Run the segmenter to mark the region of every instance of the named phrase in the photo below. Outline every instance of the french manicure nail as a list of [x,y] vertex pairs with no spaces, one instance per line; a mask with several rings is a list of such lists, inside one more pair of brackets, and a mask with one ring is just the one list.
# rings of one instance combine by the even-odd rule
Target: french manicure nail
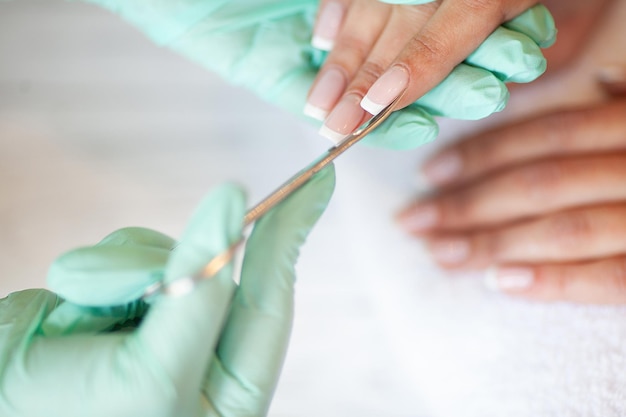
[[534,272],[531,268],[517,267],[505,267],[501,268],[495,267],[486,272],[484,282],[485,286],[492,291],[520,291],[528,288],[534,283]]
[[374,115],[378,114],[388,105],[408,86],[409,78],[408,72],[402,67],[397,65],[392,67],[383,74],[371,87],[361,102],[361,107],[368,112]]
[[344,9],[341,3],[332,1],[327,3],[320,13],[315,26],[311,44],[316,48],[325,51],[329,51],[333,48],[335,39],[340,29],[344,14]]
[[452,238],[448,239],[443,239],[433,242],[430,247],[431,252],[436,261],[443,264],[452,265],[460,264],[469,258],[470,252],[470,244],[466,239],[460,238]]
[[626,64],[621,66],[617,65],[604,67],[598,72],[597,77],[598,80],[603,87],[605,91],[614,96],[622,96],[626,95]]
[[441,184],[449,182],[456,178],[461,173],[462,167],[462,159],[460,155],[457,151],[446,151],[427,162],[423,168],[423,172],[426,178],[432,183],[437,184]]
[[606,66],[600,69],[597,74],[598,79],[603,82],[608,83],[622,82],[626,82],[626,64],[622,66],[618,65]]
[[421,232],[432,228],[439,222],[439,209],[433,204],[423,204],[412,208],[404,212],[398,216],[399,223],[411,232]]
[[304,114],[319,120],[324,120],[343,92],[346,86],[346,82],[342,73],[336,69],[332,68],[323,72],[310,94],[304,109]]
[[323,136],[329,139],[336,144],[337,144],[358,127],[363,119],[364,115],[364,111],[359,106],[359,97],[353,93],[343,97],[331,112],[319,132]]

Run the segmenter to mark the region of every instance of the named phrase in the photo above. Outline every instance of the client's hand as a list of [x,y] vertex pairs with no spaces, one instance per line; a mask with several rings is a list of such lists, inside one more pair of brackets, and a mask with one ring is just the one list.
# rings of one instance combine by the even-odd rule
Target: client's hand
[[[286,109],[300,113],[305,106],[307,95],[326,55],[310,45],[318,1],[314,0],[175,0],[85,0],[107,8],[129,21],[160,45],[165,45],[219,74],[232,83],[246,87],[261,97]],[[549,44],[555,37],[554,23],[548,11],[541,6],[536,6],[495,31],[480,48],[476,48],[480,42],[466,42],[449,55],[445,53],[431,55],[431,64],[442,62],[436,67],[426,66],[424,73],[412,74],[411,86],[418,86],[422,95],[435,86],[417,105],[412,105],[392,114],[387,122],[364,139],[364,143],[395,149],[414,148],[435,138],[439,129],[431,115],[470,118],[484,117],[504,107],[509,94],[503,81],[521,81],[536,78],[544,69],[545,61],[538,46]],[[447,29],[454,27],[456,20],[445,20],[466,10],[461,6],[455,9],[455,1],[449,1],[448,14],[438,13]],[[396,39],[381,39],[380,49],[399,52]],[[317,115],[331,109],[314,100],[311,93],[308,109],[318,107]],[[319,84],[315,89],[318,98],[334,100],[339,96],[319,90]],[[480,29],[488,35],[497,27],[500,21],[486,23]],[[346,51],[346,57],[368,52],[357,47]],[[353,35],[360,37],[362,32],[373,34],[369,27],[363,26]],[[454,66],[475,50],[465,65]],[[463,35],[454,30],[452,37],[447,37],[450,42]],[[480,19],[480,7],[476,7],[472,19]],[[355,127],[351,125],[338,132],[339,137]],[[351,61],[350,71],[357,70],[356,62]],[[515,13],[510,10],[511,14],[503,15],[502,19],[513,17]],[[435,87],[451,70],[450,76],[442,83]],[[416,92],[412,89],[407,99],[414,98]],[[493,16],[491,10],[484,20],[489,21]],[[356,111],[365,114],[356,101]],[[354,27],[346,21],[346,32]],[[342,56],[337,51],[329,60]],[[514,7],[519,14],[525,7]],[[343,49],[338,40],[337,49]],[[325,77],[322,73],[317,84]],[[534,2],[525,0],[526,5]]]
[[355,129],[369,113],[376,114],[407,89],[399,104],[403,108],[415,102],[432,114],[464,119],[482,118],[503,108],[509,98],[504,82],[530,82],[543,73],[546,63],[540,49],[553,43],[556,32],[551,15],[543,5],[527,9],[537,1],[400,0],[326,0],[321,2],[313,39],[314,45],[331,51],[308,97],[307,114],[326,120],[321,133],[337,140]]
[[424,175],[434,183],[443,186],[441,194],[412,205],[399,215],[400,222],[411,233],[425,238],[436,261],[446,268],[484,268],[495,266],[486,282],[494,288],[511,294],[544,300],[563,300],[587,303],[626,303],[626,99],[616,96],[611,101],[592,107],[558,112],[488,132],[448,148],[429,161],[424,168]]
[[212,193],[195,214],[180,242],[148,229],[130,228],[114,232],[97,245],[72,251],[60,257],[52,266],[49,281],[57,294],[44,290],[29,290],[15,293],[0,301],[0,415],[5,417],[50,416],[182,417],[201,416],[260,416],[266,414],[277,382],[288,343],[293,313],[294,264],[306,236],[326,207],[334,186],[334,172],[331,166],[258,222],[248,242],[239,287],[232,279],[233,267],[227,266],[213,279],[203,282],[186,296],[159,296],[149,305],[139,298],[148,286],[163,279],[167,282],[196,272],[240,237],[246,199],[240,189],[225,185]]

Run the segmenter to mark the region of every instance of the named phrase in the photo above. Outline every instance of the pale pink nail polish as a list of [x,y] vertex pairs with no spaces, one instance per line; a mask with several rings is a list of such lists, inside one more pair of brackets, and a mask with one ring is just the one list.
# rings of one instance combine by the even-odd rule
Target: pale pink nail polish
[[420,232],[428,230],[435,226],[439,220],[439,211],[434,204],[426,204],[422,205],[419,205],[399,215],[397,219],[399,223],[411,232]]
[[484,283],[487,288],[493,291],[520,291],[528,288],[534,283],[534,272],[531,268],[517,267],[503,267],[501,268],[495,267],[490,269],[485,276]]
[[443,184],[451,181],[457,178],[462,171],[463,163],[461,156],[458,151],[446,151],[427,162],[423,168],[423,172],[427,180],[435,184]]
[[436,261],[443,264],[452,265],[460,264],[468,259],[470,254],[470,244],[466,239],[458,238],[443,239],[433,242],[430,247],[431,254],[432,254]]
[[365,114],[363,110],[359,105],[359,97],[353,93],[343,97],[328,116],[319,133],[332,141],[336,144],[356,129],[360,124],[363,119]]
[[340,30],[344,14],[345,13],[343,5],[340,3],[331,1],[327,3],[321,11],[317,20],[311,42],[314,47],[321,50],[329,51],[333,48],[335,39]]
[[346,87],[346,82],[342,73],[336,69],[332,68],[323,72],[310,94],[304,109],[304,114],[319,120],[323,120],[327,117],[328,113],[334,106]]
[[385,72],[371,87],[366,95],[361,102],[361,107],[368,112],[374,115],[378,114],[398,96],[403,90],[407,88],[409,80],[409,75],[406,69],[400,66],[396,65]]

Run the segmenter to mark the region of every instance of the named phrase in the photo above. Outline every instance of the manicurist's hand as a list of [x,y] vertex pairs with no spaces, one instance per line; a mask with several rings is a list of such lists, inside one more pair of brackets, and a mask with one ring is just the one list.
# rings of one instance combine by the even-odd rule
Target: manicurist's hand
[[148,287],[158,281],[168,282],[197,273],[210,260],[240,238],[246,204],[242,190],[231,185],[220,186],[204,202],[196,212],[179,242],[149,229],[129,228],[116,231],[97,244],[68,252],[55,261],[50,271],[49,284],[55,292],[44,290],[28,290],[15,293],[0,301],[0,414],[4,417],[56,416],[73,417],[133,417],[140,416],[161,417],[266,416],[281,369],[289,339],[293,315],[294,265],[306,236],[326,207],[334,186],[334,170],[329,167],[274,209],[257,223],[247,243],[239,285],[232,280],[233,267],[229,265],[208,281],[202,282],[187,295],[159,295],[148,304],[140,298]]
[[553,43],[556,32],[551,15],[544,6],[534,6],[537,1],[416,0],[323,0],[320,5],[312,41],[313,46],[331,51],[309,94],[306,113],[326,121],[321,133],[336,141],[353,130],[370,114],[378,113],[406,89],[399,106],[404,108],[419,99],[418,104],[432,114],[467,119],[477,119],[503,109],[509,95],[503,82],[530,82],[542,74],[546,65],[540,49]]
[[[548,301],[559,300],[586,303],[626,303],[626,99],[617,95],[605,103],[589,107],[552,113],[473,137],[443,151],[426,163],[423,171],[426,177],[443,189],[438,196],[414,203],[399,215],[399,221],[407,231],[426,240],[434,258],[442,267],[453,269],[478,269],[494,267],[486,280],[491,287],[513,295]],[[617,94],[626,90],[626,83],[610,83],[610,90]],[[626,71],[621,78],[626,80]]]

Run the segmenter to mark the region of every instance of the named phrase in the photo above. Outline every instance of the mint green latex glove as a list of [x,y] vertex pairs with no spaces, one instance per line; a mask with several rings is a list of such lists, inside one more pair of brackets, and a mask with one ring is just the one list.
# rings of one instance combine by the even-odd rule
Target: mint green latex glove
[[[318,2],[311,0],[85,0],[109,9],[135,25],[158,44],[170,47],[235,84],[250,89],[263,98],[291,111],[300,113],[304,107],[307,94],[325,55],[313,49],[310,43]],[[546,64],[536,43],[544,43],[554,36],[553,28],[545,28],[547,11],[520,20],[513,29],[502,29],[489,40],[472,60],[456,69],[434,90],[421,99],[414,105],[394,114],[386,125],[367,137],[365,141],[373,145],[397,149],[412,148],[436,138],[438,128],[430,114],[473,119],[483,117],[502,109],[509,95],[502,80],[532,80],[543,72]],[[535,40],[530,34],[540,34]]]
[[50,283],[60,294],[42,290],[29,290],[15,293],[0,301],[0,413],[2,417],[61,416],[65,417],[254,416],[266,414],[281,368],[289,337],[293,311],[294,264],[301,244],[327,205],[334,186],[334,170],[330,167],[258,222],[248,242],[239,287],[230,278],[233,271],[230,266],[186,296],[158,298],[149,306],[136,298],[150,283],[163,278],[168,281],[196,272],[209,260],[239,238],[245,205],[243,193],[237,187],[226,185],[215,190],[197,210],[179,244],[160,233],[145,229],[123,229],[110,235],[98,245],[69,252],[55,262],[50,273]]
[[[458,65],[446,79],[416,102],[435,116],[450,116],[444,109],[452,102],[464,101],[456,106],[465,107],[462,111],[452,116],[461,119],[478,119],[488,116],[480,106],[472,107],[472,99],[455,95],[455,91],[459,91],[462,85],[467,84],[474,78],[486,82],[490,77],[478,77],[477,72],[482,69],[490,73],[500,81],[501,96],[494,108],[495,112],[503,110],[508,100],[509,94],[503,83],[527,83],[533,81],[545,72],[547,63],[539,49],[551,46],[556,40],[556,28],[550,12],[542,5],[536,5],[509,21],[496,28],[493,32],[463,63]],[[488,83],[488,89],[493,89],[494,93],[498,90]],[[475,90],[481,90],[482,86],[476,85]],[[498,83],[491,78],[490,82]]]

